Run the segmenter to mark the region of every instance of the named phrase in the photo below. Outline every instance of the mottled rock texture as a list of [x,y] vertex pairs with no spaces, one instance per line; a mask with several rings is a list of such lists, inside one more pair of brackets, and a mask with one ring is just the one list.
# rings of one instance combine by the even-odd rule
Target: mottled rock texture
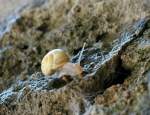
[[107,0],[109,1],[101,0],[55,0],[49,0],[45,5],[40,7],[34,8],[32,10],[24,12],[14,25],[10,32],[6,33],[0,41],[0,47],[6,50],[1,52],[0,65],[1,70],[0,73],[1,78],[0,89],[2,90],[13,82],[16,77],[22,73],[24,75],[28,75],[40,70],[40,64],[41,60],[45,53],[54,48],[64,48],[71,55],[80,48],[83,46],[83,42],[87,42],[88,46],[92,45],[99,40],[108,42],[103,46],[108,46],[111,42],[122,30],[126,25],[131,23],[138,19],[147,15],[149,15],[149,0],[142,0],[144,1],[136,0],[133,1],[129,0],[124,0],[120,1],[116,0]]
[[[144,24],[141,31],[138,27],[134,27],[138,31],[133,31],[133,25],[139,19],[144,18],[150,14],[150,0],[120,0],[122,1],[114,0],[50,0],[42,6],[31,9],[22,13],[21,18],[16,21],[10,32],[6,33],[0,41],[0,48],[5,49],[0,52],[0,91],[2,92],[0,95],[0,112],[3,114],[13,114],[18,115],[22,114],[41,115],[78,115],[83,114],[87,115],[112,114],[146,114],[144,115],[150,114],[150,104],[148,100],[150,99],[150,52],[150,22],[148,21]],[[72,58],[72,62],[77,60],[75,55],[79,52],[85,41],[87,43],[85,52],[88,52],[82,56],[81,64],[84,68],[84,79],[74,79],[68,83],[56,78],[57,74],[52,76],[55,78],[50,78],[51,76],[43,76],[40,72],[40,63],[43,56],[50,50],[56,48],[62,48],[66,50]],[[127,36],[136,38],[124,44],[123,44],[117,53],[113,52],[115,54],[107,61],[95,70],[93,68],[102,60],[98,60],[102,53],[105,57],[114,47],[113,40],[117,39],[119,44],[119,37],[121,32],[126,32],[127,29]],[[9,87],[10,87],[7,91],[2,91]],[[95,74],[91,74],[92,72],[96,72]],[[107,56],[102,59],[107,59]]]

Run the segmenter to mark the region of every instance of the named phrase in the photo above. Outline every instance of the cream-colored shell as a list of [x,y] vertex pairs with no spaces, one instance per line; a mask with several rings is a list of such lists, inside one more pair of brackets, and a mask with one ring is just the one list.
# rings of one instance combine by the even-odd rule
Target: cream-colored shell
[[59,68],[60,68],[65,65],[68,61],[69,63],[69,56],[61,49],[55,49],[51,51],[46,54],[42,60],[41,65],[41,69],[43,74],[46,75],[50,75],[54,72]]

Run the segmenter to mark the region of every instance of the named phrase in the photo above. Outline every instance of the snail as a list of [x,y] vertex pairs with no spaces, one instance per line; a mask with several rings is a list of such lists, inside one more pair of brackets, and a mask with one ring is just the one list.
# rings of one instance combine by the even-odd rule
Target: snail
[[[52,75],[54,72],[59,70],[60,72],[60,76],[70,75],[71,76],[77,76],[82,77],[82,74],[83,70],[81,66],[80,67],[80,63],[81,57],[85,46],[85,42],[84,45],[82,49],[77,63],[73,63],[69,62],[70,58],[69,57],[65,51],[61,49],[55,49],[47,53],[42,60],[41,65],[41,69],[43,74],[46,75]],[[64,76],[63,79],[66,79]]]

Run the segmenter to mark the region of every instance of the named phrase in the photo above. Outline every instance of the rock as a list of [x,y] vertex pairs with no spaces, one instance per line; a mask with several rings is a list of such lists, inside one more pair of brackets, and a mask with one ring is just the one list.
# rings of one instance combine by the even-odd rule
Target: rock
[[[0,70],[1,80],[1,90],[6,89],[0,95],[0,113],[5,114],[40,114],[49,115],[47,114],[59,115],[94,114],[149,114],[149,88],[148,73],[150,66],[149,53],[150,55],[149,32],[149,18],[139,18],[148,15],[149,9],[147,0],[142,1],[138,0],[133,1],[127,0],[123,3],[116,0],[100,1],[94,0],[58,0],[57,2],[54,0],[50,0],[46,5],[34,8],[31,10],[23,13],[20,18],[14,25],[10,32],[4,35],[0,42],[0,48],[11,47],[1,52],[0,62],[1,72]],[[84,71],[83,75],[83,79],[71,79],[68,83],[59,78],[59,72],[54,74],[51,76],[45,76],[40,73],[40,63],[42,58],[45,53],[54,48],[63,48],[67,50],[72,57],[72,61],[73,63],[77,62],[82,46],[85,41],[88,44],[83,53],[81,60],[81,65]],[[100,42],[102,46],[96,44]],[[21,75],[25,76],[24,80]],[[130,28],[125,26],[130,25]],[[121,32],[121,35],[117,34]],[[135,22],[134,25],[131,23]]]
[[86,111],[85,115],[90,115],[88,114],[93,115],[105,115],[105,113],[103,109],[101,109],[101,106],[97,105],[93,105],[95,106],[91,106],[87,112]]
[[[140,53],[138,53],[142,48],[134,47],[135,45],[140,46],[144,39],[142,35],[138,36],[137,31],[146,31],[145,26],[141,25],[132,33],[127,36],[130,36],[125,39],[121,34],[121,38],[116,41],[112,46],[112,51],[102,53],[99,48],[88,48],[84,50],[83,55],[81,60],[81,64],[84,70],[84,75],[83,79],[73,80],[68,83],[66,83],[59,78],[57,73],[52,75],[53,76],[45,77],[40,73],[36,73],[34,74],[26,80],[21,81],[21,85],[19,80],[17,83],[19,85],[15,85],[15,89],[10,92],[8,97],[6,96],[3,102],[1,97],[1,109],[5,109],[4,113],[7,112],[18,114],[22,113],[27,114],[39,114],[44,112],[44,114],[91,114],[111,114],[109,113],[118,114],[127,114],[132,112],[137,113],[141,112],[148,112],[148,108],[149,102],[146,106],[146,110],[144,109],[143,104],[145,101],[145,97],[149,98],[148,87],[144,73],[148,70],[149,66],[149,58],[147,58],[147,55],[143,55]],[[131,50],[133,55],[137,54],[140,60],[145,59],[147,60],[136,62],[135,66],[130,71],[125,69],[126,66],[124,66],[126,60],[121,56],[125,55],[126,57],[128,51],[130,48],[134,48]],[[72,58],[72,62],[76,62],[79,56],[80,52]],[[7,101],[7,97],[8,99],[15,93],[17,96],[11,101]],[[149,47],[144,47],[143,50],[149,54]],[[138,101],[140,97],[144,99],[142,101]],[[148,21],[145,21],[144,25],[146,25]],[[6,108],[5,103],[9,103]],[[88,66],[93,62],[91,67]],[[5,94],[6,90],[1,94]],[[27,109],[29,111],[23,111]],[[31,108],[29,109],[29,105]]]
[[18,20],[13,25],[12,29],[4,35],[0,41],[0,48],[5,49],[3,48],[12,47],[0,54],[2,58],[0,60],[1,61],[0,66],[1,70],[0,72],[1,80],[3,80],[3,83],[1,83],[1,90],[10,85],[16,78],[16,76],[20,75],[22,72],[27,71],[26,76],[30,75],[36,71],[40,71],[40,65],[42,57],[50,50],[56,48],[63,48],[69,51],[69,55],[73,55],[75,51],[79,50],[82,46],[84,42],[87,42],[88,46],[92,46],[95,42],[100,41],[104,42],[103,47],[109,47],[111,43],[118,35],[119,32],[121,32],[125,25],[131,24],[134,21],[142,16],[148,15],[148,5],[149,1],[147,0],[142,1],[137,0],[133,1],[128,0],[122,4],[123,3],[116,0],[112,0],[106,1],[105,0],[99,1],[93,0],[95,1],[87,0],[82,1],[80,0],[60,0],[56,2],[55,0],[50,0],[42,6],[33,8],[33,9],[23,12]]
[[[105,106],[101,108],[104,109],[105,109],[106,114],[116,114],[131,114],[129,113],[138,114],[149,114],[149,103],[148,101],[146,102],[149,98],[148,81],[148,73],[150,65],[149,64],[150,44],[146,46],[142,47],[141,48],[141,44],[145,43],[148,44],[149,39],[143,37],[142,35],[141,39],[138,39],[131,43],[124,51],[121,55],[121,59],[123,63],[123,67],[128,68],[130,68],[131,72],[132,72],[130,76],[126,79],[122,85],[109,87],[104,93],[103,95],[97,96],[95,99],[95,103],[98,105],[100,105]],[[114,100],[114,96],[116,101],[112,101]]]

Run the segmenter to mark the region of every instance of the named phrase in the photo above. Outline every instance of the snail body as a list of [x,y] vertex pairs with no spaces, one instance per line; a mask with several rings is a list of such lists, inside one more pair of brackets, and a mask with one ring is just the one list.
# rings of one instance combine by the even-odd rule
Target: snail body
[[71,63],[70,62],[66,63],[62,68],[61,73],[62,76],[63,74],[66,75],[75,76],[79,76],[81,78],[83,70],[81,66],[79,65],[81,64],[75,63]]
[[61,49],[55,49],[53,50],[48,52],[43,58],[41,64],[41,69],[43,74],[46,75],[50,75],[52,74],[57,70],[62,67],[68,62],[69,62],[69,56]]

